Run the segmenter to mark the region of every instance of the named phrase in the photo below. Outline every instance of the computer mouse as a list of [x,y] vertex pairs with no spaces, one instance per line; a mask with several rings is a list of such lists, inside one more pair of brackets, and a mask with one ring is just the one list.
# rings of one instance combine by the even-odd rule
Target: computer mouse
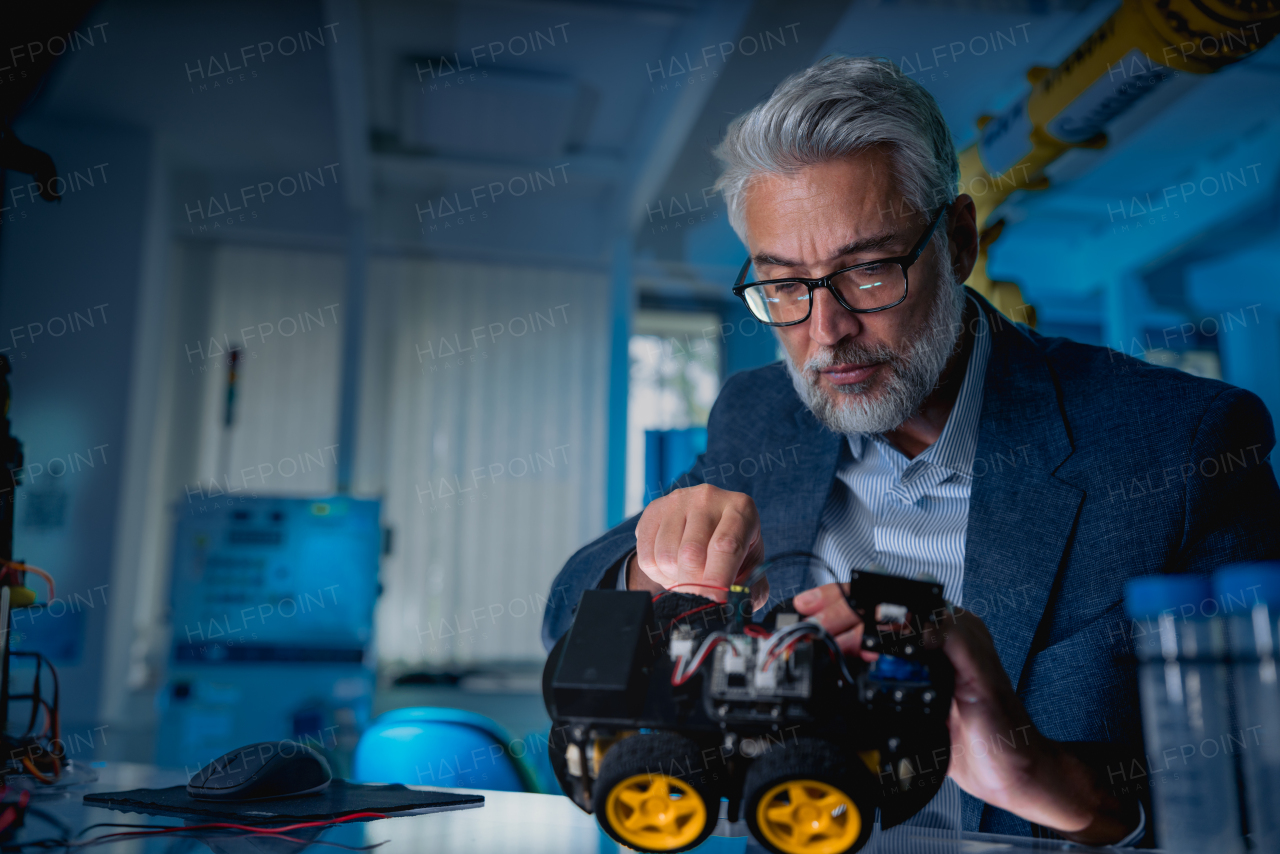
[[288,740],[250,744],[225,754],[204,767],[189,780],[186,789],[188,795],[195,799],[230,801],[251,801],[299,796],[318,793],[327,788],[332,778],[330,766],[323,756],[309,746]]

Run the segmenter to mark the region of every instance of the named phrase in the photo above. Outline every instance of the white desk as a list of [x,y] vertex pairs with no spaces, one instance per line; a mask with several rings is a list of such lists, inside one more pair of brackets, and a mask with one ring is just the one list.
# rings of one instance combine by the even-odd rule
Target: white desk
[[[578,854],[618,854],[625,851],[601,832],[593,816],[583,813],[567,797],[485,791],[486,804],[482,807],[351,824],[326,830],[320,838],[350,846],[387,842],[375,850],[379,854]],[[81,796],[90,791],[102,792],[186,784],[185,773],[126,763],[110,763],[96,769],[100,780],[61,792],[38,795],[31,804],[54,814],[75,831],[99,821],[177,827],[184,823],[179,819],[122,812],[83,804]],[[949,838],[928,835],[929,831],[899,828],[872,840],[864,850],[868,854],[998,854],[1002,852],[1107,850],[1023,838],[970,834]],[[307,846],[261,839],[237,839],[221,836],[208,840],[215,854],[294,854],[306,847],[310,854],[344,854],[343,849],[317,845]],[[90,849],[108,854],[182,854],[204,850],[202,841],[160,836],[154,839],[121,842]],[[764,851],[742,836],[728,837],[714,836],[696,850],[705,854],[744,854]],[[26,824],[19,832],[18,841],[57,836],[59,832],[35,816],[28,816]],[[119,829],[102,828],[90,832],[90,836]]]

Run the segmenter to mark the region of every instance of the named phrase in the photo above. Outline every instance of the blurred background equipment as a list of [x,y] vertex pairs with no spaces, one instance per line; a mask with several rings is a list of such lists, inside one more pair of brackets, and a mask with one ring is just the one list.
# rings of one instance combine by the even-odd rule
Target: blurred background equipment
[[[14,508],[23,465],[22,443],[11,434],[9,415],[11,401],[9,379],[11,367],[7,356],[0,355],[0,396],[2,400],[0,455],[8,482],[0,491],[0,656],[0,748],[5,752],[0,764],[0,781],[7,786],[14,775],[43,784],[57,783],[69,765],[61,732],[59,680],[55,667],[41,652],[28,649],[15,650],[14,613],[19,611],[28,618],[57,598],[54,579],[44,570],[12,559]],[[14,672],[10,662],[16,657],[35,665],[27,683],[25,669],[20,673],[27,690],[15,690]],[[46,601],[39,602],[35,591],[26,586],[27,573],[38,575],[47,591]],[[0,830],[12,822],[20,822],[20,809],[26,806],[25,801],[19,807],[10,805],[0,819]],[[16,720],[12,732],[10,726],[11,703],[16,702],[30,711]],[[82,762],[76,773],[69,776],[77,781],[85,779]],[[42,685],[42,670],[47,672],[49,692]],[[16,730],[24,718],[26,724],[20,734]]]
[[155,743],[157,761],[166,766],[202,767],[233,745],[289,738],[321,750],[333,760],[335,775],[347,776],[354,744],[369,721],[375,670],[370,649],[382,541],[378,502],[339,496],[326,499],[253,498],[242,496],[198,505],[179,517],[176,531],[172,593],[173,642],[167,682],[157,698],[162,712]]
[[[1237,761],[1244,793],[1243,806],[1246,811],[1251,851],[1274,851],[1280,849],[1280,745],[1264,734],[1280,731],[1280,682],[1277,678],[1277,663],[1280,658],[1280,561],[1229,565],[1218,570],[1212,578],[1214,601],[1221,606],[1228,645],[1235,730],[1225,740],[1224,747]],[[1215,749],[1202,743],[1200,749]]]
[[1132,623],[1133,647],[1138,658],[1144,741],[1149,767],[1122,769],[1121,774],[1127,780],[1144,778],[1150,781],[1157,846],[1174,854],[1209,851],[1242,854],[1245,849],[1233,751],[1227,739],[1237,733],[1232,724],[1223,638],[1209,578],[1183,574],[1150,576],[1130,580],[1126,587],[1125,610]]

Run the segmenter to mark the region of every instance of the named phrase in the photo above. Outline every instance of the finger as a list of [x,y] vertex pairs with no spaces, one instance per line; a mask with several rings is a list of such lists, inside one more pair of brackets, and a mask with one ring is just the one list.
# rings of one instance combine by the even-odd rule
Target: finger
[[666,587],[670,588],[679,582],[678,558],[686,520],[684,512],[676,508],[676,512],[669,512],[664,514],[654,539],[654,556],[657,578]]
[[764,560],[764,547],[763,538],[759,528],[758,517],[755,517],[752,539],[737,571],[735,582],[740,584],[744,583],[749,579],[753,572]]
[[816,616],[824,612],[828,612],[833,615],[846,615],[855,622],[861,622],[849,607],[841,584],[831,583],[804,591],[796,596],[793,601],[797,611],[807,616]]
[[863,627],[860,623],[853,628],[835,635],[837,644],[843,654],[850,655],[861,655],[866,658],[862,649]]
[[793,603],[799,613],[806,615],[814,614],[822,610],[833,597],[837,585],[828,584],[802,591],[793,598]]
[[761,577],[751,588],[751,594],[752,608],[753,612],[759,610],[767,605],[770,595],[770,586],[767,577]]
[[827,603],[821,610],[809,615],[810,619],[816,619],[829,633],[836,635],[861,626],[861,622],[844,601],[841,599]]
[[662,584],[651,576],[640,567],[636,556],[632,555],[628,564],[623,566],[620,571],[626,574],[627,581],[626,586],[628,590],[641,590],[657,595],[665,590]]
[[[762,537],[758,531],[754,542],[749,548],[747,554],[739,568],[735,584],[746,584],[764,559],[764,546]],[[768,604],[771,589],[766,575],[762,574],[751,586],[753,610],[759,610]]]
[[753,515],[731,507],[725,509],[708,540],[703,580],[708,584],[727,587],[738,577],[740,569],[749,552],[759,539],[759,526]]
[[662,509],[666,503],[665,498],[660,498],[651,503],[643,512],[637,524],[636,533],[637,565],[647,575],[658,581],[657,564],[654,546],[662,517]]
[[705,511],[693,510],[686,516],[677,555],[677,584],[687,585],[682,592],[723,600],[724,596],[712,588],[693,586],[697,584],[720,584],[706,576],[709,562],[708,557],[709,544],[713,541],[716,531],[716,519]]

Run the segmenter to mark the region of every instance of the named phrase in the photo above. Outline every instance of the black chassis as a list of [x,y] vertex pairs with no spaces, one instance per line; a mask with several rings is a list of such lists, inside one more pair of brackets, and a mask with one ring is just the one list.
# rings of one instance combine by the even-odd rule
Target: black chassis
[[[854,570],[847,600],[867,625],[874,624],[881,604],[907,608],[906,621],[864,633],[863,648],[912,664],[912,678],[892,678],[854,655],[844,658],[853,681],[847,680],[826,643],[802,641],[795,647],[788,670],[808,679],[808,696],[777,697],[774,701],[735,699],[725,694],[720,649],[681,687],[670,684],[674,663],[666,651],[674,635],[693,633],[695,641],[720,628],[745,639],[743,621],[732,618],[744,608],[744,596],[720,606],[701,596],[671,592],[655,601],[643,592],[590,590],[583,594],[572,626],[551,651],[543,675],[544,702],[552,722],[549,757],[563,791],[584,811],[593,812],[592,786],[604,755],[617,740],[645,731],[676,732],[698,745],[697,755],[671,757],[671,767],[653,771],[708,773],[728,800],[728,820],[737,821],[744,799],[743,782],[749,765],[760,753],[803,737],[823,739],[853,766],[867,767],[884,829],[899,824],[919,812],[940,788],[947,769],[950,743],[946,723],[954,688],[954,672],[942,649],[923,649],[920,634],[946,611],[940,584]],[[769,632],[796,611],[786,599],[758,624]],[[714,604],[673,624],[676,615]]]

